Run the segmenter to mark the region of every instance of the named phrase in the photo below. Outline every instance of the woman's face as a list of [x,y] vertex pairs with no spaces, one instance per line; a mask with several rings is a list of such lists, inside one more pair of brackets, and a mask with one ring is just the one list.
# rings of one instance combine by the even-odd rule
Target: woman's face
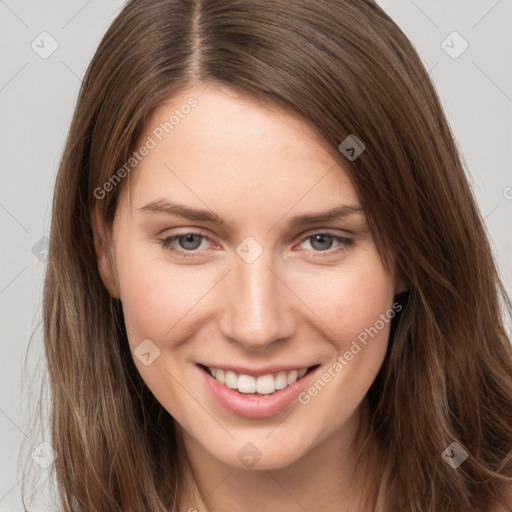
[[[295,116],[211,88],[186,90],[153,112],[140,139],[140,161],[123,186],[113,227],[113,270],[105,251],[98,247],[104,280],[114,296],[121,299],[132,356],[143,379],[165,409],[175,418],[187,444],[233,467],[267,469],[287,466],[333,435],[350,443],[356,427],[361,404],[382,363],[386,351],[396,282],[385,268],[367,226],[356,192],[343,169],[331,158],[309,126]],[[108,284],[115,272],[118,286]],[[338,217],[324,215],[338,208]],[[215,379],[206,368],[214,368]]]

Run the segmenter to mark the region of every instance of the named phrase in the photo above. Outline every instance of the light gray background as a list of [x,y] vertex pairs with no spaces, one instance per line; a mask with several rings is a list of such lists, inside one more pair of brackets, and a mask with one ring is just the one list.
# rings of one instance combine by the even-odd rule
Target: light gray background
[[[23,440],[29,451],[20,458],[24,461],[43,440],[50,440],[47,433],[31,438],[27,424],[37,391],[37,378],[32,389],[27,386],[38,370],[44,373],[44,367],[36,361],[42,352],[41,321],[41,294],[44,270],[44,239],[49,233],[52,194],[55,177],[82,77],[102,36],[123,5],[120,0],[46,0],[0,0],[0,35],[2,52],[0,58],[1,150],[0,226],[2,244],[0,266],[1,347],[0,372],[0,512],[21,512],[20,484],[24,469],[17,462]],[[418,50],[435,84],[465,161],[468,174],[487,224],[502,276],[508,291],[512,292],[512,235],[512,175],[511,171],[512,115],[511,36],[512,0],[380,0],[380,4],[404,31]],[[23,360],[29,339],[34,331],[34,346],[27,373],[23,373]],[[35,45],[40,53],[51,49],[52,40],[41,33],[47,31],[59,46],[48,58],[42,58],[30,45]],[[54,509],[41,498],[30,511],[49,511]],[[28,459],[42,479],[49,473]],[[470,46],[459,56],[466,40]]]

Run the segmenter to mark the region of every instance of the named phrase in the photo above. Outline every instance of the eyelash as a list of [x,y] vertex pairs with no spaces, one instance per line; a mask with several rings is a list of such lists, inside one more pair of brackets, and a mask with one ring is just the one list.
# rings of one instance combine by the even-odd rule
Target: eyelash
[[[322,251],[308,250],[308,252],[313,253],[313,257],[324,257],[324,254],[330,256],[344,250],[353,245],[354,241],[350,238],[342,237],[330,231],[321,231],[310,234],[302,239],[301,243],[317,235],[326,235],[341,243],[338,248],[333,250],[329,249]],[[187,235],[196,235],[211,242],[210,238],[200,233],[192,232],[187,232],[181,234],[159,239],[160,245],[170,252],[184,258],[190,258],[195,256],[197,249],[193,251],[185,251],[177,248],[171,244],[174,240]]]

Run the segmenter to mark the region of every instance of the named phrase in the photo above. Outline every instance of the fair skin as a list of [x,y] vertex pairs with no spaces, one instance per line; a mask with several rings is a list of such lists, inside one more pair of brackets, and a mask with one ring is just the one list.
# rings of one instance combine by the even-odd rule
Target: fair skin
[[[296,216],[324,212],[340,205],[362,206],[347,175],[308,125],[297,116],[212,87],[189,89],[168,100],[149,116],[141,142],[192,95],[199,104],[141,161],[123,185],[113,226],[111,259],[107,249],[107,231],[97,210],[92,213],[100,272],[111,296],[121,299],[131,353],[147,338],[161,353],[147,366],[134,356],[138,371],[159,402],[172,415],[194,472],[192,496],[178,509],[217,512],[227,510],[253,512],[262,510],[363,512],[371,510],[360,503],[368,479],[353,473],[357,447],[354,440],[367,392],[382,365],[388,342],[390,322],[386,322],[361,350],[306,404],[295,400],[282,412],[263,418],[244,418],[225,410],[213,396],[197,363],[231,364],[254,368],[271,365],[314,366],[319,377],[350,349],[352,342],[392,307],[395,293],[403,291],[405,285],[385,268],[361,210],[340,218],[300,225],[289,222]],[[141,210],[147,203],[162,200],[209,211],[222,219],[224,224],[188,219],[160,211]],[[248,236],[257,241],[263,252],[249,264],[236,250]],[[238,455],[250,442],[261,458],[251,468]],[[159,240],[179,235],[171,245],[190,257],[171,253]],[[316,240],[314,236],[327,232],[335,236]],[[371,444],[374,460],[379,448]],[[187,242],[186,233],[197,234]]]

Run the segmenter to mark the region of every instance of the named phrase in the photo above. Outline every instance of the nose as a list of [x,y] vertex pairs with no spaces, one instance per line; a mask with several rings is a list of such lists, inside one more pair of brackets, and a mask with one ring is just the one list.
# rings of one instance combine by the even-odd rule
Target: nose
[[293,295],[283,279],[273,268],[271,254],[265,251],[251,264],[236,256],[233,269],[227,276],[222,295],[221,329],[224,336],[250,350],[266,350],[276,341],[290,337],[294,331],[294,317],[292,304]]

